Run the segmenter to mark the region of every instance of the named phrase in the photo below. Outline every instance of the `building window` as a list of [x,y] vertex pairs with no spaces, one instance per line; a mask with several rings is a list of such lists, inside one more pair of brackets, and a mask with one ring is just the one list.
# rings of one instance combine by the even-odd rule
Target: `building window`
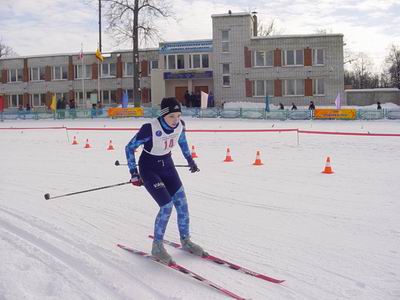
[[116,90],[110,90],[110,104],[115,103],[117,103]]
[[313,57],[313,61],[312,64],[315,65],[324,65],[324,49],[313,49],[312,52]]
[[265,66],[272,67],[273,65],[273,51],[255,51],[254,54],[254,58],[255,66],[257,67],[261,67]]
[[68,94],[69,93],[65,93],[59,92],[60,93],[55,93],[56,99],[56,101],[60,100],[64,100],[66,101]]
[[288,66],[300,66],[304,65],[304,50],[285,50],[284,53],[283,60],[284,58],[283,65]]
[[103,90],[102,92],[101,90],[102,96],[102,103],[105,104],[110,104],[111,102],[110,91],[108,90]]
[[33,81],[41,81],[45,80],[45,67],[32,67],[34,68],[30,68],[30,80]]
[[151,70],[152,69],[158,69],[158,60],[152,60],[150,63]]
[[318,79],[314,79],[313,82],[313,95],[317,95],[320,96],[325,95],[325,84],[324,79],[320,78]]
[[192,54],[190,55],[189,56],[189,68],[209,68],[209,54]]
[[158,69],[158,60],[154,60],[150,61],[150,67],[149,74],[151,74],[152,69]]
[[23,69],[10,69],[9,72],[9,82],[22,82],[23,74]]
[[193,68],[201,68],[201,65],[200,54],[195,54],[191,56],[193,57],[192,58],[193,64],[192,63]]
[[167,64],[167,69],[176,69],[176,56],[174,55],[168,55],[167,58],[168,66]]
[[67,66],[54,66],[53,71],[53,80],[67,80],[68,78],[68,73]]
[[255,66],[264,66],[265,60],[265,52],[259,51],[255,51]]
[[183,69],[185,68],[184,59],[184,55],[177,55],[176,58],[177,56],[177,61],[176,66],[177,64],[177,69]]
[[92,77],[92,65],[85,65],[85,79],[91,79]]
[[[84,65],[82,69],[82,65],[75,65],[74,70],[75,68],[75,79],[91,79],[92,71],[92,65]],[[82,75],[82,70],[84,70],[83,73]]]
[[82,65],[75,65],[74,67],[75,75],[75,79],[82,79]]
[[202,68],[209,68],[209,55],[207,54],[203,54],[201,55],[202,59]]
[[116,94],[116,90],[102,90],[101,93],[101,97],[102,101],[101,101],[103,105],[110,105],[116,103],[117,103]]
[[274,82],[271,80],[256,80],[254,81],[253,82],[253,96],[258,97],[269,95],[267,96],[273,96],[274,94]]
[[33,107],[42,107],[46,106],[46,94],[32,94],[31,97],[31,102]]
[[284,87],[284,94],[287,96],[304,96],[304,79],[288,79],[283,81]]
[[[85,92],[86,96],[85,100],[83,97],[83,92],[76,92],[75,95],[76,102],[79,106],[83,106],[86,105],[86,101],[89,100],[90,100],[90,96],[91,92]],[[60,100],[61,99],[65,97],[66,97],[66,93],[58,93],[57,92],[56,97],[59,97],[58,95],[60,95]]]
[[167,55],[165,61],[167,70],[168,69],[183,69],[185,68],[184,61],[184,55]]
[[222,64],[222,85],[225,87],[229,87],[230,85],[230,64]]
[[115,77],[116,75],[116,64],[114,63],[103,63],[101,69],[101,77]]
[[128,102],[134,102],[133,97],[133,89],[125,89],[124,92],[128,94]]
[[253,90],[254,90],[255,97],[256,96],[265,96],[265,81],[263,80],[256,80],[255,82],[254,80],[254,85],[255,85]]
[[126,77],[132,77],[134,72],[133,70],[134,66],[133,67],[133,62],[125,62],[124,65],[124,72],[123,76]]
[[222,34],[221,38],[222,46],[222,52],[229,52],[229,30],[222,30],[221,34]]
[[10,95],[9,98],[9,107],[11,108],[18,107],[23,104],[23,95],[15,94],[17,95]]

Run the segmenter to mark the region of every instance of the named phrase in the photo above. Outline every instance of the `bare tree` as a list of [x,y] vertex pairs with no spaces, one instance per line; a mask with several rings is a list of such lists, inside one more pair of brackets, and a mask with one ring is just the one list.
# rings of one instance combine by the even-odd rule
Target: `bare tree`
[[12,48],[8,46],[0,39],[0,58],[3,57],[16,56],[17,54]]
[[346,41],[344,41],[343,46],[343,63],[344,65],[348,64],[352,64],[353,62],[357,60],[356,54],[348,47],[346,47],[347,45]]
[[367,54],[360,52],[358,56],[353,65],[353,70],[355,75],[358,80],[358,88],[362,89],[363,88],[367,88],[368,86],[368,82],[371,76],[372,61],[371,60],[368,56]]
[[278,29],[274,18],[272,21],[266,24],[263,23],[263,21],[259,21],[257,25],[257,35],[260,36],[266,36],[277,35],[282,34],[284,30],[282,29]]
[[389,76],[391,85],[400,89],[400,47],[396,47],[395,45],[392,45],[390,49],[389,55],[386,58],[386,62],[388,66],[387,70],[388,76]]
[[155,24],[155,20],[161,18],[169,18],[174,17],[171,4],[168,0],[100,0],[105,4],[104,9],[107,22],[107,31],[114,33],[114,38],[118,44],[130,41],[132,42],[133,62],[134,69],[133,80],[133,94],[135,107],[139,107],[141,101],[139,96],[140,84],[139,61],[139,43],[146,43],[150,41],[159,38],[159,30]]
[[354,63],[352,66],[352,70],[345,70],[344,75],[344,79],[345,85],[352,85],[352,87],[356,89],[385,87],[386,80],[383,76],[378,74],[371,71],[372,67],[372,62],[370,58],[366,54],[362,53],[357,53],[359,54],[354,54]]
[[384,88],[388,88],[391,87],[391,83],[390,76],[388,73],[388,72],[383,71],[380,75],[380,87]]
[[316,34],[332,34],[333,32],[334,31],[330,28],[331,29],[323,28],[317,28],[315,31]]

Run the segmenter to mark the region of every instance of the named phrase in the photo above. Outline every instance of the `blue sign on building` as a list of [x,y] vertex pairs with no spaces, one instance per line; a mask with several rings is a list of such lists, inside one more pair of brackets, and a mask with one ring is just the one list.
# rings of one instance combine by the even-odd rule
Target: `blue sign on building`
[[207,71],[203,72],[188,72],[180,73],[164,72],[164,80],[173,79],[197,79],[212,78],[213,76],[213,71]]
[[161,54],[186,53],[210,52],[212,52],[213,48],[212,44],[212,40],[198,40],[196,41],[190,41],[174,42],[160,43],[159,51],[160,53]]

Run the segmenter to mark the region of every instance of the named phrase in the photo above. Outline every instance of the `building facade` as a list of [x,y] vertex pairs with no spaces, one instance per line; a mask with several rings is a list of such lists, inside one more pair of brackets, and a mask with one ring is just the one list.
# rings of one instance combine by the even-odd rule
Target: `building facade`
[[286,105],[293,103],[304,105],[311,101],[320,104],[332,104],[338,93],[343,94],[344,87],[343,48],[343,35],[339,34],[309,35],[296,35],[261,37],[257,36],[257,24],[256,17],[244,12],[243,14],[233,14],[213,15],[213,61],[215,97],[220,103],[231,101],[244,101],[263,102],[266,96],[270,96],[273,104],[282,103]]
[[[81,59],[79,53],[42,56],[0,59],[0,93],[5,99],[5,107],[11,108],[24,107],[29,103],[32,108],[44,108],[49,106],[53,95],[58,99],[63,99],[67,102],[73,99],[79,107],[91,107],[94,98],[97,103],[97,91],[100,90],[100,98],[103,105],[110,106],[121,102],[122,94],[126,91],[132,100],[133,72],[132,53],[128,51],[116,51],[107,56],[101,64],[97,60],[94,53],[84,53]],[[158,49],[140,51],[141,84],[142,100],[143,104],[150,103],[150,75],[152,68],[157,68],[158,58]]]
[[[199,96],[200,92],[213,93],[216,106],[221,106],[226,102],[246,101],[253,102],[264,102],[267,95],[272,103],[305,105],[313,100],[317,105],[332,104],[338,93],[344,97],[343,34],[335,34],[291,35],[262,37],[257,35],[257,17],[248,13],[229,13],[212,16],[212,39],[160,43],[159,48],[151,49],[142,49],[139,56],[141,98],[143,105],[159,106],[162,97],[175,97],[187,106],[185,95],[187,93]],[[79,53],[29,57],[7,58],[0,59],[0,92],[6,100],[5,107],[15,108],[29,104],[36,109],[48,107],[54,94],[57,99],[74,100],[79,107],[87,107],[98,100],[105,106],[120,104],[124,92],[128,93],[129,102],[133,102],[132,96],[133,78],[133,52],[123,50],[109,53],[101,64],[97,61],[94,53],[85,53],[82,60]],[[96,96],[100,89],[100,99]]]

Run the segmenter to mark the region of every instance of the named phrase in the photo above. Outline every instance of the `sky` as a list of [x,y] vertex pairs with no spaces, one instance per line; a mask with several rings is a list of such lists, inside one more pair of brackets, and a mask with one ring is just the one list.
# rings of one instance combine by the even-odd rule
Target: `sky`
[[[319,29],[331,33],[342,33],[346,44],[345,48],[354,53],[362,52],[369,56],[373,63],[373,70],[378,71],[384,67],[384,60],[392,44],[400,46],[400,1],[394,0],[287,0],[268,1],[256,0],[250,2],[242,0],[224,0],[220,1],[204,0],[171,0],[176,18],[160,22],[161,36],[164,41],[173,41],[212,38],[211,15],[225,13],[229,10],[233,12],[257,11],[259,20],[265,25],[274,20],[276,32],[284,35],[316,33]],[[79,52],[83,43],[83,51],[95,51],[98,44],[98,21],[97,0],[12,0],[0,0],[0,39],[7,45],[13,48],[16,53],[23,56],[46,54]],[[103,32],[103,51],[122,49],[129,49],[129,44],[117,45],[111,34]],[[107,27],[103,19],[103,28]],[[146,45],[151,48],[157,45]]]

